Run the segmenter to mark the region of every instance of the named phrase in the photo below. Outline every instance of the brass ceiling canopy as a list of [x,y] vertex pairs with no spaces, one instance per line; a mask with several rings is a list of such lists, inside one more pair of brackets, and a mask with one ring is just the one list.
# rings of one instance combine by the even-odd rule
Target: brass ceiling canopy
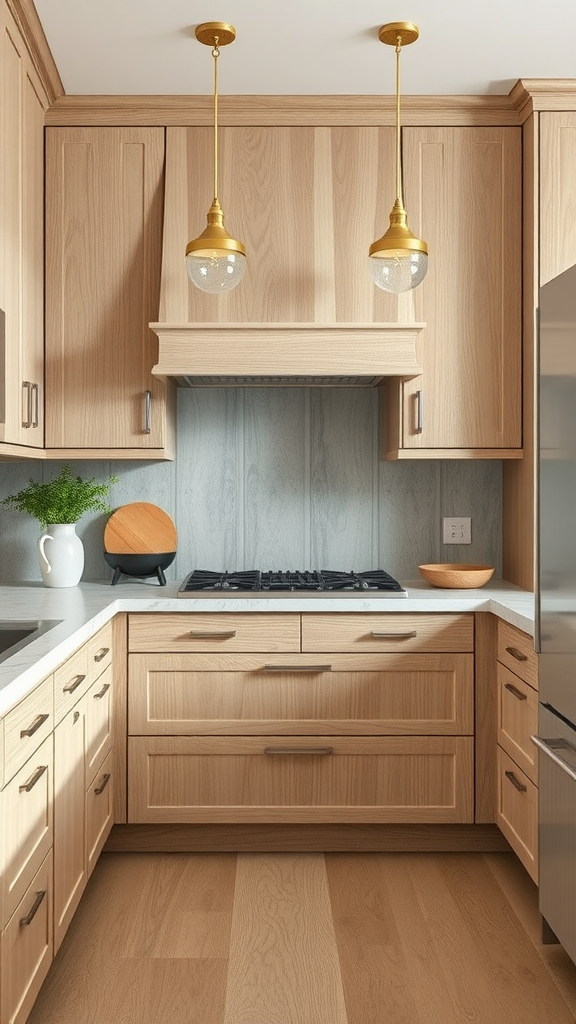
[[425,242],[413,235],[408,226],[403,194],[401,150],[400,103],[400,79],[399,70],[400,52],[403,45],[409,45],[419,37],[418,27],[410,22],[396,22],[383,25],[377,35],[381,42],[395,47],[396,53],[396,199],[390,215],[390,226],[383,236],[371,245],[369,251],[369,261],[372,279],[377,286],[384,290],[396,293],[411,290],[421,283],[427,271],[428,259],[428,250]]
[[236,37],[235,28],[227,22],[205,22],[196,27],[195,36],[198,41],[211,47],[214,60],[214,198],[207,215],[207,226],[199,236],[188,243],[186,250],[186,264],[190,280],[198,289],[214,294],[220,294],[237,286],[243,277],[246,265],[246,257],[244,244],[229,235],[224,225],[224,215],[218,199],[218,59],[221,47],[232,43]]

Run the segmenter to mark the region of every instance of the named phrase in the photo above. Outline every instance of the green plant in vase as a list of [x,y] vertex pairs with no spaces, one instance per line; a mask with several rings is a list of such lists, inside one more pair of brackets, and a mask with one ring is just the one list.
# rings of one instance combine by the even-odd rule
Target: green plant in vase
[[95,477],[85,480],[78,476],[73,476],[70,465],[64,465],[58,476],[51,481],[40,483],[30,479],[28,485],[18,492],[3,499],[2,504],[28,514],[37,519],[43,532],[38,542],[41,574],[45,585],[51,587],[74,587],[80,580],[84,565],[84,552],[82,543],[75,531],[75,525],[84,513],[91,511],[112,512],[107,500],[110,484],[117,481],[118,477],[111,475],[106,483],[97,483]]

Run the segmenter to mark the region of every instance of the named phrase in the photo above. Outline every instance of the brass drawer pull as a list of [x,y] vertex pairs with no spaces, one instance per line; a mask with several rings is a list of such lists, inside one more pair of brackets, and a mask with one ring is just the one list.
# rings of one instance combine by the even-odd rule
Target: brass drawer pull
[[263,752],[267,755],[329,755],[333,753],[333,747],[329,746],[323,747],[310,747],[306,748],[298,747],[283,746],[281,747],[266,747]]
[[371,636],[375,639],[387,639],[398,640],[411,639],[417,637],[417,631],[401,632],[402,633],[372,631]]
[[505,771],[505,775],[513,785],[519,792],[527,792],[527,786],[519,781],[516,777],[513,771],[509,770]]
[[506,683],[505,688],[514,695],[517,699],[522,701],[527,700],[527,695],[518,689],[517,687],[510,683]]
[[287,672],[310,673],[320,673],[332,671],[332,664],[315,664],[303,665],[299,664],[293,665],[288,664],[284,665],[264,664],[264,671],[275,672]]
[[86,676],[85,674],[80,674],[75,676],[73,680],[62,688],[64,693],[73,693],[84,680],[85,680]]
[[528,660],[528,656],[524,654],[515,647],[506,647],[506,652],[514,658],[519,661],[524,661]]
[[19,792],[30,792],[47,770],[49,766],[39,766],[27,782],[19,786]]
[[94,789],[94,793],[99,796],[105,789],[111,777],[110,773],[105,773],[103,776],[99,786]]
[[79,721],[80,717],[80,711],[77,710],[73,712],[73,724],[75,724]]
[[109,683],[105,683],[102,688],[99,692],[93,695],[94,699],[101,699],[106,693],[110,688],[110,684]]
[[26,926],[30,925],[36,914],[46,895],[46,890],[45,890],[35,892],[35,899],[29,912],[19,920],[19,924],[22,926]]
[[49,717],[49,714],[45,713],[43,714],[39,714],[33,721],[29,727],[20,731],[20,738],[31,737],[40,728]]
[[110,649],[109,647],[102,647],[98,653],[93,656],[93,660],[96,662],[102,661],[105,656],[109,653]]
[[210,631],[196,631],[190,630],[189,636],[193,639],[228,639],[236,637],[236,630],[218,632]]

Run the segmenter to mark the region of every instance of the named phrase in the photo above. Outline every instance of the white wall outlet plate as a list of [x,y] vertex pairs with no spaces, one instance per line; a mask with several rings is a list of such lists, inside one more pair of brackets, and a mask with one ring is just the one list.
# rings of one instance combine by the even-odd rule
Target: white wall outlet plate
[[443,544],[471,544],[471,517],[445,517],[443,520]]

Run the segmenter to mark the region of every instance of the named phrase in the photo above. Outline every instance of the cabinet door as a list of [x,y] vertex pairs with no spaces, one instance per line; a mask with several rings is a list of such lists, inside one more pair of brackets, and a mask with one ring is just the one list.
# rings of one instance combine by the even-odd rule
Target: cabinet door
[[80,700],[63,719],[56,728],[54,742],[54,774],[55,788],[54,811],[54,948],[56,952],[60,946],[86,884],[85,792],[84,754],[85,750],[85,713],[84,700]]
[[576,263],[576,206],[575,195],[576,173],[576,111],[561,112],[544,112],[539,115],[540,119],[540,285],[544,284]]
[[42,447],[44,439],[43,395],[44,391],[44,312],[43,261],[44,225],[43,195],[44,183],[44,112],[48,105],[19,29],[4,3],[0,11],[2,33],[0,43],[0,306],[4,313],[3,335],[0,339],[0,363],[5,371],[0,377],[0,440],[22,446],[19,454],[26,455],[26,447]]
[[111,664],[92,685],[85,697],[86,715],[86,773],[85,780],[86,788],[93,781],[105,757],[112,747],[112,669]]
[[52,923],[52,850],[47,855],[15,910],[1,937],[1,959],[0,972],[2,980],[0,995],[0,1019],[3,1024],[25,1024],[52,962],[53,954]]
[[84,458],[92,451],[114,451],[115,457],[131,457],[145,451],[148,457],[170,455],[172,440],[166,385],[149,373],[155,361],[155,339],[147,324],[158,316],[163,195],[164,130],[160,128],[105,128],[48,128],[46,137],[47,301],[46,338],[47,381],[46,442],[48,448],[81,449]]
[[420,340],[423,375],[407,382],[390,380],[386,452],[392,457],[438,457],[438,450],[478,457],[502,457],[502,450],[518,451],[522,446],[521,421],[521,138],[520,128],[407,128],[402,135],[406,201],[411,229],[429,243],[429,269],[426,279],[412,295],[415,319],[427,323]]

